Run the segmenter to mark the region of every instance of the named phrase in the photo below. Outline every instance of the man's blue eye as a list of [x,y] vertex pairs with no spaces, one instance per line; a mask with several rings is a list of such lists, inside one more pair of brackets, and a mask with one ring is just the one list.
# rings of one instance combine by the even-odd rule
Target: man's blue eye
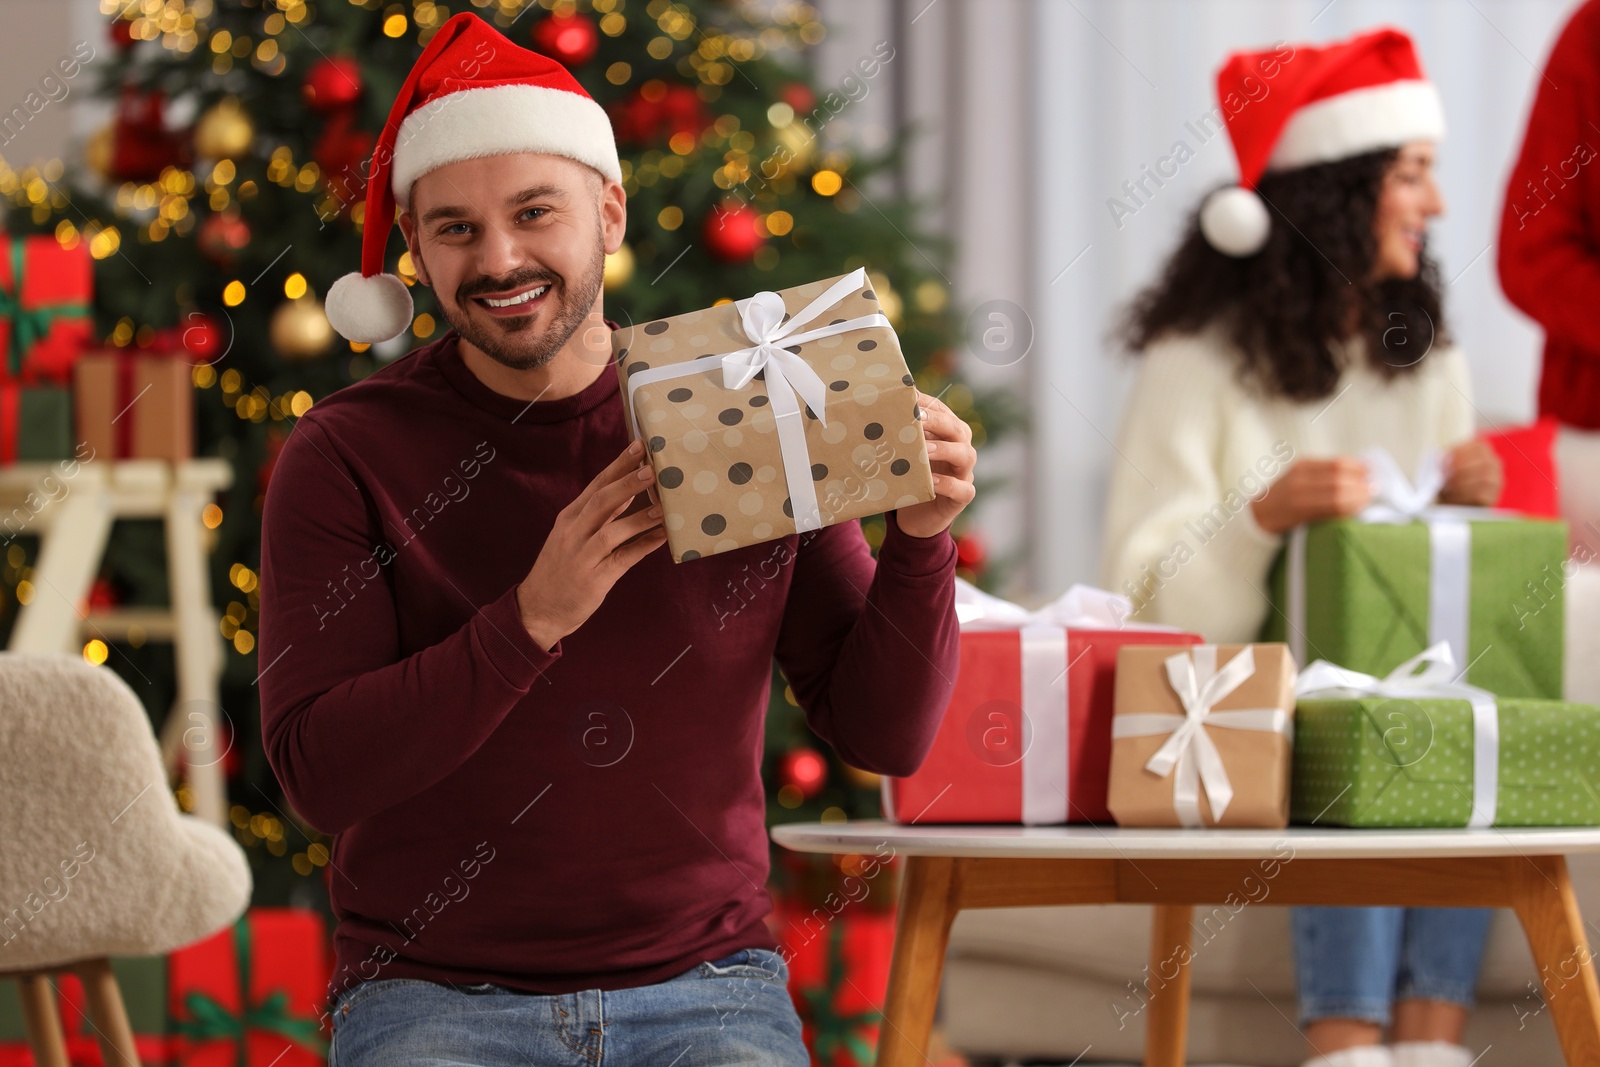
[[462,223],[456,223],[447,225],[443,232],[452,235],[458,235],[464,232],[468,228],[468,224]]
[[529,208],[522,213],[525,217],[535,212],[543,213],[547,209],[539,208]]

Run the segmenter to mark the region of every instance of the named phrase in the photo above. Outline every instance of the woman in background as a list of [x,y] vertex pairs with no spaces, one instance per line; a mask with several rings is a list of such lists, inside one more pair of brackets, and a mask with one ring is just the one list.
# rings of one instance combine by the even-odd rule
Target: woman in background
[[[1124,339],[1143,358],[1120,434],[1109,499],[1102,583],[1131,597],[1137,618],[1180,626],[1222,643],[1255,640],[1269,609],[1267,575],[1288,531],[1300,524],[1356,514],[1372,496],[1360,451],[1382,446],[1410,473],[1430,451],[1446,455],[1449,475],[1441,500],[1491,505],[1499,493],[1499,465],[1489,447],[1476,440],[1465,357],[1447,341],[1436,266],[1425,253],[1426,224],[1444,208],[1433,174],[1435,144],[1444,133],[1440,103],[1404,33],[1383,29],[1332,44],[1232,55],[1218,75],[1218,90],[1244,185],[1215,192],[1198,211],[1162,276],[1129,310]],[[1475,987],[1490,911],[1483,909],[1326,908],[1293,909],[1302,1021],[1315,1067],[1467,1067],[1473,1057],[1459,1044]]]

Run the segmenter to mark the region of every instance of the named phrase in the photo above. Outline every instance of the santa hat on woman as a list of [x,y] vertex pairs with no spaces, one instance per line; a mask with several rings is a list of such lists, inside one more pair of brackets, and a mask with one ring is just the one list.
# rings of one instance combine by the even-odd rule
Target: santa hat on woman
[[1444,134],[1443,109],[1436,89],[1425,77],[1411,39],[1398,29],[1382,28],[1324,46],[1297,45],[1288,59],[1279,50],[1237,53],[1229,57],[1217,75],[1217,94],[1239,165],[1240,184],[1213,192],[1201,207],[1200,225],[1207,242],[1220,251],[1236,257],[1251,256],[1265,245],[1271,226],[1270,214],[1255,188],[1262,174],[1334,161],[1419,140],[1439,140]]
[[396,97],[371,159],[366,199],[360,272],[343,276],[329,289],[324,310],[338,333],[355,342],[376,343],[396,337],[411,324],[412,302],[401,278],[384,271],[385,252],[397,205],[408,211],[412,186],[419,177],[449,163],[486,156],[530,152],[560,155],[588,165],[616,182],[623,180],[609,116],[557,61],[517,46],[476,15],[464,12],[449,19],[435,34],[417,60]]

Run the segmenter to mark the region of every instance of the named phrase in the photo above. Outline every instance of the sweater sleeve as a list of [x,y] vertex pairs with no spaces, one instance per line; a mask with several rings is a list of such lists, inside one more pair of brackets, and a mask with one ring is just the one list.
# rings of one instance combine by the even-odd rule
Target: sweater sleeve
[[331,834],[411,797],[453,772],[479,747],[561,653],[560,643],[544,651],[522,626],[514,585],[476,610],[464,625],[439,643],[402,657],[389,560],[372,503],[335,439],[308,415],[298,423],[278,459],[267,493],[263,515],[259,679],[264,749],[290,803],[312,826]]
[[1260,528],[1238,485],[1252,470],[1229,471],[1226,481],[1216,468],[1232,418],[1242,409],[1241,389],[1222,362],[1199,345],[1183,340],[1154,344],[1141,358],[1140,371],[1123,419],[1111,473],[1100,584],[1133,600],[1135,620],[1180,626],[1215,641],[1253,641],[1269,608],[1264,596],[1267,576],[1283,539]]
[[1477,431],[1477,413],[1474,405],[1471,373],[1467,358],[1460,348],[1452,346],[1446,350],[1434,353],[1429,359],[1438,359],[1439,392],[1434,446],[1446,451],[1474,436]]
[[777,660],[811,726],[849,765],[880,774],[905,777],[915,772],[930,750],[957,675],[958,629],[954,603],[955,544],[947,531],[924,539],[903,532],[891,511],[876,564],[857,522],[840,523],[802,538],[776,649]]
[[1600,177],[1592,172],[1600,163],[1600,88],[1593,68],[1600,43],[1600,5],[1590,1],[1575,14],[1558,39],[1537,89],[1522,148],[1510,177],[1501,221],[1497,260],[1501,284],[1510,301],[1543,326],[1547,334],[1574,342],[1578,352],[1600,359],[1600,317],[1592,313],[1600,298],[1600,229],[1595,220],[1595,191],[1600,189]]

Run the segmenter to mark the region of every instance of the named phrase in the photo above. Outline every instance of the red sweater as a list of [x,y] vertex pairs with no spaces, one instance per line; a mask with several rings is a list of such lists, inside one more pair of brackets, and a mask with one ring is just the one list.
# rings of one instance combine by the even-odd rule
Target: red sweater
[[1498,265],[1502,286],[1509,300],[1546,329],[1538,411],[1575,427],[1600,430],[1600,268],[1600,0],[1590,0],[1578,9],[1556,42],[1538,86],[1521,152],[1510,178],[1500,231]]
[[380,977],[504,985],[541,994],[649,985],[745,946],[777,947],[763,922],[770,909],[761,748],[775,656],[812,728],[853,766],[894,776],[911,774],[927,755],[957,671],[953,541],[948,533],[922,539],[900,531],[891,513],[876,564],[855,521],[678,565],[659,549],[622,576],[592,618],[546,653],[522,627],[515,597],[560,509],[629,443],[615,374],[609,368],[577,395],[532,404],[493,392],[463,364],[452,333],[316,404],[286,442],[270,483],[264,512],[259,679],[266,753],[291,804],[311,825],[334,835],[329,883],[337,923],[335,989]]

